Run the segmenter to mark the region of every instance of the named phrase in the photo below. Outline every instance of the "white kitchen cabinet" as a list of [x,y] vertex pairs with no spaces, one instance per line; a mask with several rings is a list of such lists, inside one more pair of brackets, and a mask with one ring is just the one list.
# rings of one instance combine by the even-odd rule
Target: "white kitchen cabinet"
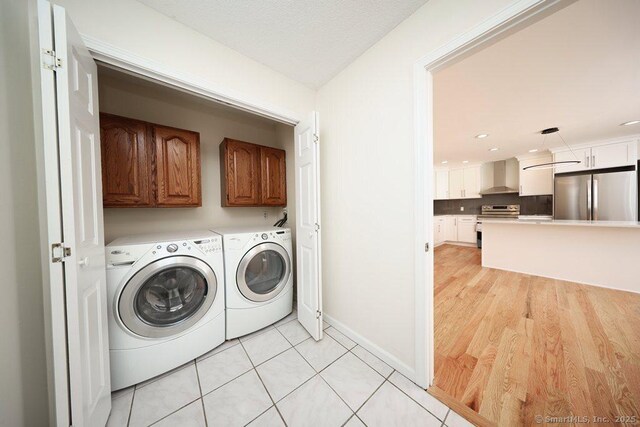
[[630,140],[626,141],[614,142],[596,144],[589,147],[572,148],[572,150],[565,150],[554,153],[554,161],[559,161],[576,160],[576,158],[582,162],[578,164],[561,165],[555,167],[555,173],[572,172],[577,171],[635,165],[637,158],[637,140]]
[[480,192],[481,186],[481,170],[479,165],[466,168],[454,169],[449,171],[449,199],[481,198]]
[[457,241],[457,217],[453,216],[448,216],[444,218],[444,241]]
[[445,169],[439,169],[434,171],[434,180],[435,184],[434,199],[439,200],[444,200],[449,198],[449,171]]
[[458,217],[457,224],[457,241],[465,243],[476,243],[477,239],[476,230],[476,219],[473,217]]
[[440,244],[445,241],[444,240],[444,228],[445,218],[443,217],[434,217],[434,244],[436,245]]
[[637,160],[635,155],[636,151],[636,143],[635,142],[627,142],[597,146],[591,148],[591,158],[590,167],[594,169],[616,167],[621,166],[634,165]]
[[481,166],[477,165],[479,166],[474,166],[463,169],[463,175],[464,181],[463,185],[464,189],[463,196],[465,198],[480,198],[481,182]]
[[520,185],[519,192],[519,196],[549,195],[553,194],[554,174],[552,168],[542,169],[522,170],[526,167],[538,164],[553,162],[553,156],[549,155],[520,160],[519,165],[519,179]]
[[554,162],[580,160],[581,163],[577,164],[573,164],[559,165],[554,168],[554,173],[560,173],[588,170],[588,163],[590,160],[591,152],[590,148],[580,149],[576,148],[571,151],[568,150],[554,153]]
[[464,183],[464,169],[455,169],[449,171],[449,199],[463,199]]

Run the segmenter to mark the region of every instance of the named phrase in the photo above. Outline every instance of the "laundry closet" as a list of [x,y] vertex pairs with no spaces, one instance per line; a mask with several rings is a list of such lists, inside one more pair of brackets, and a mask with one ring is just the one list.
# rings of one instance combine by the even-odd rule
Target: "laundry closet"
[[[187,140],[197,138],[199,147],[191,147],[184,152],[174,154],[190,168],[185,174],[185,182],[178,182],[195,194],[173,200],[162,199],[162,188],[166,188],[161,166],[157,154],[149,151],[155,144],[147,142],[146,146],[127,147],[130,164],[124,165],[122,151],[115,157],[110,151],[102,154],[105,243],[121,237],[139,234],[233,226],[272,226],[287,213],[288,219],[286,225],[295,233],[295,196],[293,127],[205,99],[106,67],[98,66],[99,104],[102,127],[107,120],[115,121],[125,118],[133,121],[130,127],[140,132],[140,139],[153,137],[153,131],[171,128],[185,132]],[[270,147],[284,151],[285,181],[273,184],[280,193],[283,186],[287,194],[275,200],[241,200],[235,204],[228,202],[224,184],[224,154],[220,144],[229,146],[237,141],[263,146],[263,151]],[[254,176],[235,178],[256,181],[261,194],[264,184],[259,174],[260,165],[252,165]],[[127,186],[123,185],[122,175],[126,175]],[[128,197],[124,193],[136,193],[136,197]]]

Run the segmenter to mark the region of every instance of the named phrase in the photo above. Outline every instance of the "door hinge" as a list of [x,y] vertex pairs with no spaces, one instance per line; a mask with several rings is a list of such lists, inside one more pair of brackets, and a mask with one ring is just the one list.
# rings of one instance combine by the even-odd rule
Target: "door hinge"
[[43,60],[42,64],[43,68],[54,71],[62,67],[62,62],[60,58],[59,58],[54,50],[44,49],[42,53]]
[[320,225],[317,223],[315,223],[315,230],[317,233],[320,229]]
[[71,256],[71,247],[65,247],[63,243],[53,243],[51,249],[52,263],[60,263],[64,262],[66,258]]
[[429,242],[425,243],[425,252],[428,252],[429,250],[429,243],[427,243]]
[[313,137],[313,139],[314,143],[318,143],[319,141],[319,136],[318,134],[314,134]]
[[322,316],[322,312],[318,310],[316,312],[316,319],[318,319]]

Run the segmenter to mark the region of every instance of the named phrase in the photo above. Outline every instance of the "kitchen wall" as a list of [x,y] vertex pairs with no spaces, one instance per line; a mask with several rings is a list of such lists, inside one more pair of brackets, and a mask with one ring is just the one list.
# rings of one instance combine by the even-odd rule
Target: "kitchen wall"
[[[242,207],[221,207],[219,143],[226,137],[279,148],[287,150],[287,178],[289,211],[294,211],[294,179],[293,128],[285,125],[277,125],[272,121],[192,96],[158,85],[101,68],[99,80],[100,111],[190,130],[200,132],[201,163],[202,208],[106,208],[104,214],[106,243],[120,236],[163,231],[174,231],[211,228],[216,226],[239,225],[259,225],[272,226],[282,215],[282,208]],[[295,215],[290,215],[287,226],[294,228]],[[262,215],[267,212],[267,219]]]
[[[511,204],[520,204],[521,215],[553,215],[553,195],[531,196],[520,196],[516,194],[498,194],[483,196],[482,198],[472,199],[438,200],[434,200],[434,215],[463,214],[480,214],[482,205]],[[459,210],[463,207],[464,211]]]
[[317,103],[320,114],[320,131],[322,194],[323,300],[325,313],[387,353],[395,362],[395,367],[404,366],[408,372],[415,369],[415,268],[414,191],[415,187],[414,116],[414,64],[418,59],[479,24],[515,2],[508,0],[430,0],[319,90]]
[[2,0],[0,5],[0,141],[0,239],[3,248],[0,258],[0,270],[2,274],[2,307],[0,314],[0,426],[49,426],[47,383],[43,280],[46,276],[41,267],[41,257],[46,250],[47,244],[41,244],[40,235],[39,211],[44,208],[38,204],[38,182],[39,176],[36,128],[32,93],[40,90],[31,74],[39,69],[38,50],[30,36],[33,32],[35,1],[15,0]]

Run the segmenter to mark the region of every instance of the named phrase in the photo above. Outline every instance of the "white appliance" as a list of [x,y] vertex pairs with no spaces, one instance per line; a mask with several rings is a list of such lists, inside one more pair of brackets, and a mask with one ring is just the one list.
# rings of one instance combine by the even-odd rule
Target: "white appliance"
[[229,339],[245,335],[270,325],[292,312],[293,287],[291,231],[287,228],[268,227],[230,227],[215,229],[223,238],[226,285],[226,338]]
[[209,231],[194,231],[128,237],[115,240],[106,246],[107,274],[107,300],[109,304],[109,340],[111,368],[111,388],[116,390],[132,385],[166,372],[187,362],[223,343],[225,339],[224,266],[221,236]]

